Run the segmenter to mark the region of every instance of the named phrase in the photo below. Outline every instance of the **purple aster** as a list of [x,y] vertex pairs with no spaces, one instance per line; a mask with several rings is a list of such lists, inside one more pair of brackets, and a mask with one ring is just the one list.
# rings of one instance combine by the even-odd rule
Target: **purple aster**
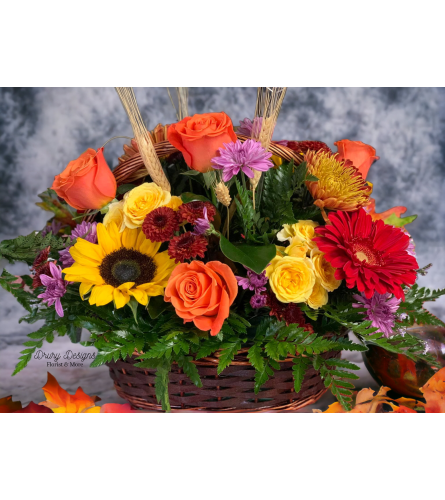
[[82,223],[77,225],[73,230],[70,236],[71,244],[70,246],[60,251],[59,252],[59,259],[63,267],[64,268],[69,267],[74,264],[74,260],[71,256],[69,251],[71,247],[74,243],[77,238],[82,238],[92,243],[97,243],[97,222],[92,223],[83,221]]
[[393,330],[395,323],[397,311],[401,300],[388,293],[382,294],[375,293],[369,300],[364,295],[364,294],[352,296],[359,302],[351,305],[356,308],[366,307],[365,319],[372,321],[372,327],[378,328],[378,331],[384,334],[388,338],[393,334]]
[[45,292],[39,295],[38,298],[41,298],[49,306],[55,305],[56,312],[61,317],[65,316],[60,299],[63,297],[66,291],[67,282],[63,280],[61,267],[56,265],[52,262],[50,262],[49,267],[52,276],[40,275],[40,279],[42,283],[46,288]]
[[52,233],[53,235],[57,235],[62,227],[63,227],[63,224],[53,219],[51,222],[51,224],[47,224],[43,230],[42,231],[42,237],[48,234],[48,233]]
[[241,286],[244,290],[248,289],[257,293],[261,292],[266,291],[265,286],[269,279],[266,277],[266,273],[264,270],[260,275],[248,269],[247,272],[247,277],[236,276],[237,281],[239,286]]
[[266,305],[267,299],[266,295],[263,295],[255,293],[251,298],[250,300],[250,304],[252,308],[257,309],[264,307]]
[[[260,129],[262,122],[262,117],[256,117],[253,123],[249,118],[245,118],[243,121],[239,121],[240,125],[237,132],[247,136],[252,137],[252,129],[255,128],[254,133],[255,137],[259,135]],[[287,146],[289,141],[284,140],[282,141],[274,141],[275,143],[280,145]]]
[[273,155],[262,147],[260,143],[250,139],[242,143],[238,141],[222,145],[225,147],[219,149],[220,156],[212,159],[212,164],[215,169],[223,171],[222,177],[224,182],[227,182],[241,171],[249,178],[253,178],[254,174],[253,170],[264,172],[273,167],[273,163],[268,159]]
[[210,223],[208,219],[207,212],[207,207],[204,207],[203,212],[204,218],[200,218],[196,219],[193,232],[196,235],[202,235],[206,233],[210,228]]

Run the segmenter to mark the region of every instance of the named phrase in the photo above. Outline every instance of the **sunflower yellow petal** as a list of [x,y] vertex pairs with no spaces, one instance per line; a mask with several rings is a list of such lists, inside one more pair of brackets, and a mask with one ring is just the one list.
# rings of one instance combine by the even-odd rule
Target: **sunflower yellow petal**
[[129,294],[133,296],[141,305],[146,306],[148,303],[148,296],[146,291],[137,288],[129,291]]
[[130,249],[136,248],[136,243],[138,238],[138,234],[140,230],[136,229],[125,228],[121,236],[122,240],[122,246],[127,248]]
[[82,253],[76,246],[71,247],[70,250],[70,255],[74,258],[75,262],[81,265],[91,267],[98,267],[102,261],[91,258],[86,254]]
[[84,296],[90,291],[93,285],[90,281],[90,283],[86,282],[87,283],[81,283],[79,288],[79,292],[82,299],[83,300],[84,300]]
[[116,225],[113,221],[108,225],[108,230],[103,224],[99,223],[97,226],[97,230],[98,242],[101,247],[106,254],[109,254],[116,250],[118,250],[121,246],[120,234]]
[[102,285],[106,283],[100,275],[97,276],[93,275],[82,276],[65,274],[64,278],[67,282],[68,281],[80,283],[90,283],[93,285]]
[[98,244],[94,244],[88,241],[78,237],[76,244],[74,246],[79,252],[88,257],[99,262],[101,262],[105,256],[105,254],[103,250]]
[[127,291],[132,288],[135,283],[133,282],[128,282],[121,284],[117,289],[125,291]]
[[144,240],[141,243],[141,238],[139,237],[137,242],[139,246],[138,246],[137,250],[142,253],[150,257],[154,257],[158,251],[161,245],[161,242],[153,242],[150,240],[145,238],[145,235],[141,234],[144,236]]
[[147,283],[139,286],[135,289],[131,290],[141,290],[147,293],[148,296],[155,296],[164,295],[164,292],[165,286],[162,286],[151,283]]
[[113,297],[116,309],[119,309],[123,307],[130,301],[130,296],[125,290],[124,294],[120,289],[116,288],[113,291]]
[[107,304],[113,300],[113,287],[110,285],[100,285],[94,287],[90,296],[90,300],[89,301],[91,305],[103,306]]

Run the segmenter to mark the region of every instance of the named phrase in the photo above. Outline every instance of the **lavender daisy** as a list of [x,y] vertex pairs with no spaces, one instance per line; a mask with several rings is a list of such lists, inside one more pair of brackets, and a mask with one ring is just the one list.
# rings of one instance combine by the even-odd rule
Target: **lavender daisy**
[[197,235],[202,235],[206,233],[210,228],[210,223],[208,219],[207,211],[207,207],[204,207],[203,212],[204,218],[200,218],[196,219],[194,227],[193,233]]
[[[246,118],[238,123],[240,123],[237,131],[238,133],[251,137],[253,136],[258,137],[261,130],[262,121],[262,117],[256,117],[253,122],[248,118]],[[280,145],[287,146],[289,141],[285,140],[280,141],[274,141],[275,143]],[[255,132],[252,135],[252,129]]]
[[52,276],[44,275],[40,275],[40,279],[42,283],[46,288],[45,292],[37,296],[50,306],[56,305],[54,306],[59,317],[63,317],[64,313],[60,299],[65,295],[66,291],[67,283],[62,276],[62,270],[60,266],[56,266],[52,261],[49,264],[50,271]]
[[395,323],[397,311],[401,300],[388,293],[382,294],[375,292],[373,296],[369,299],[366,298],[364,294],[352,296],[359,302],[351,305],[356,308],[366,307],[365,319],[372,321],[372,327],[378,328],[378,331],[384,334],[388,338],[393,334],[393,330]]
[[251,297],[250,302],[251,307],[255,309],[259,309],[265,306],[267,301],[267,299],[266,295],[262,295],[256,293]]
[[266,291],[265,286],[269,279],[266,277],[266,273],[264,270],[260,275],[248,269],[247,270],[247,277],[235,276],[237,280],[239,286],[241,286],[244,290],[248,289],[257,293],[261,292]]
[[212,164],[215,169],[222,170],[222,178],[224,182],[227,182],[241,171],[249,178],[254,178],[254,170],[264,172],[273,167],[273,163],[269,159],[272,155],[263,148],[260,143],[250,139],[242,143],[239,140],[235,142],[224,144],[224,147],[219,149],[220,156],[212,159]]
[[71,256],[69,251],[71,247],[75,242],[76,238],[81,238],[86,240],[92,243],[97,243],[97,228],[96,230],[97,222],[91,223],[83,221],[82,223],[77,225],[73,230],[70,236],[71,244],[70,246],[60,251],[59,252],[59,259],[61,263],[63,268],[69,267],[74,264],[74,260]]

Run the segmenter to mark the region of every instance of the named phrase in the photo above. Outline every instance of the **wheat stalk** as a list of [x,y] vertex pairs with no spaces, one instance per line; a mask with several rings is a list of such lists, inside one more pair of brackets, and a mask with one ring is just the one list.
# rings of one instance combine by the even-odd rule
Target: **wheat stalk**
[[170,90],[167,86],[167,91],[172,105],[175,111],[178,121],[180,121],[185,117],[189,116],[188,109],[188,87],[176,87],[176,92],[178,104],[178,108],[177,109],[173,99],[170,92]]
[[[263,148],[268,150],[272,139],[273,133],[286,91],[287,87],[258,87],[257,98],[255,114],[252,129],[252,139],[260,142]],[[250,181],[250,185],[253,192],[253,206],[255,210],[255,190],[261,178],[262,172],[258,171],[254,171],[254,176]],[[258,118],[262,118],[260,124]]]
[[140,113],[133,89],[130,87],[115,87],[117,92],[128,116],[133,129],[135,139],[138,145],[138,148],[145,166],[150,176],[155,183],[163,189],[169,192],[171,191],[171,186],[163,170],[153,144]]

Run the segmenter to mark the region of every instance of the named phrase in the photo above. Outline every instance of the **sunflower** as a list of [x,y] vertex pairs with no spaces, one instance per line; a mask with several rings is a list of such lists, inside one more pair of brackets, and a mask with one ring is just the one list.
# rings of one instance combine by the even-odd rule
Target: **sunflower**
[[158,253],[161,243],[148,240],[140,228],[134,229],[125,228],[121,234],[116,224],[112,221],[107,228],[102,224],[97,225],[98,244],[94,244],[81,238],[77,238],[77,242],[69,251],[75,262],[71,267],[64,269],[65,281],[80,282],[80,294],[82,299],[91,291],[89,301],[91,305],[103,306],[114,300],[115,308],[123,308],[133,296],[141,305],[147,305],[150,297],[164,294],[164,290],[171,273],[175,267],[175,263],[168,255],[167,251]]
[[324,209],[347,211],[354,211],[365,206],[369,203],[369,197],[372,191],[372,187],[365,181],[357,169],[348,161],[339,161],[336,156],[322,150],[317,152],[311,151],[307,151],[304,158],[307,164],[308,173],[318,178],[318,181],[307,181],[306,184],[308,189],[314,200],[314,204],[320,208],[323,214]]

